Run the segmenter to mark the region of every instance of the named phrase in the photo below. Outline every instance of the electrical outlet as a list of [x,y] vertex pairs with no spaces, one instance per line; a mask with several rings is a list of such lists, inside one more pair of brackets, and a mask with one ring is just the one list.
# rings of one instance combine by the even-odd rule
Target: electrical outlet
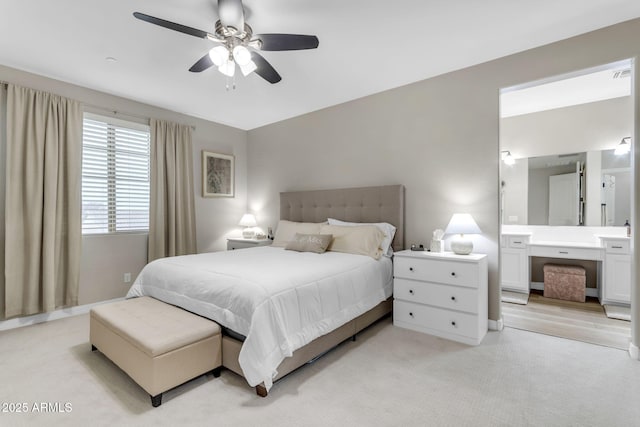
[[131,281],[131,273],[124,273],[124,275],[123,279],[124,283],[130,283]]

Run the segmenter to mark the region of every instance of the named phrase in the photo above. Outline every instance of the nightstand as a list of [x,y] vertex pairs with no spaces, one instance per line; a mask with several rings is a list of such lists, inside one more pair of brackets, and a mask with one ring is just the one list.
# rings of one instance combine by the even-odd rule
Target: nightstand
[[471,345],[479,344],[487,332],[488,322],[488,275],[487,256],[482,254],[456,255],[452,253],[436,253],[406,250],[394,253],[394,306],[393,311],[394,325]]
[[272,240],[268,239],[254,239],[232,238],[228,238],[227,241],[227,250],[232,250],[239,249],[256,247],[261,246],[267,246],[272,244]]

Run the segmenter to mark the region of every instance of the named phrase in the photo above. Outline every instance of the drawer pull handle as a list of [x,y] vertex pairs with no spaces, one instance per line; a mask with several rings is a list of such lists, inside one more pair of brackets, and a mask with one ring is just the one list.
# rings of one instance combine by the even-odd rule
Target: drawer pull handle
[[411,289],[410,288],[409,293],[413,295],[414,293],[415,292]]
[[620,246],[612,246],[612,248],[617,249],[621,249],[624,247]]
[[520,241],[515,241],[512,243],[517,244],[522,244],[522,242]]
[[409,271],[414,271],[413,267],[409,267]]
[[411,317],[413,317],[414,316],[412,312],[410,312],[409,315]]
[[455,321],[451,321],[451,325],[455,327],[456,326],[456,322]]
[[456,297],[455,296],[451,296],[451,300],[454,301],[456,301]]
[[455,272],[451,272],[451,276],[454,277],[456,277],[456,273]]
[[559,251],[560,254],[567,254],[570,252],[566,251]]

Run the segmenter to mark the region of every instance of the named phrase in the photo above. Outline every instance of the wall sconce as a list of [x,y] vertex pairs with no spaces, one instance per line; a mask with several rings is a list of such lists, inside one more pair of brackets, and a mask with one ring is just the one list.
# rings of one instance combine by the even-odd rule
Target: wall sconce
[[510,166],[514,164],[515,162],[515,160],[511,154],[510,151],[501,151],[501,156],[502,160],[505,164]]
[[455,213],[452,217],[446,229],[445,233],[450,234],[458,234],[459,236],[453,238],[450,245],[453,252],[459,255],[467,255],[471,253],[473,249],[473,243],[469,238],[465,237],[465,234],[479,234],[482,232],[471,215],[467,214]]
[[630,137],[624,137],[615,149],[614,154],[617,155],[622,155],[626,154],[630,152],[631,147],[630,143],[631,139]]

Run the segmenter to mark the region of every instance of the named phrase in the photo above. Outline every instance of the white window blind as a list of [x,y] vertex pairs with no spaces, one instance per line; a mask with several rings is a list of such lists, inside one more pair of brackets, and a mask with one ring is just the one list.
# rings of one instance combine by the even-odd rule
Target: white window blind
[[82,205],[82,226],[83,234],[95,234],[140,231],[147,231],[149,226],[149,181],[150,135],[149,126],[108,117],[85,113],[83,123]]

